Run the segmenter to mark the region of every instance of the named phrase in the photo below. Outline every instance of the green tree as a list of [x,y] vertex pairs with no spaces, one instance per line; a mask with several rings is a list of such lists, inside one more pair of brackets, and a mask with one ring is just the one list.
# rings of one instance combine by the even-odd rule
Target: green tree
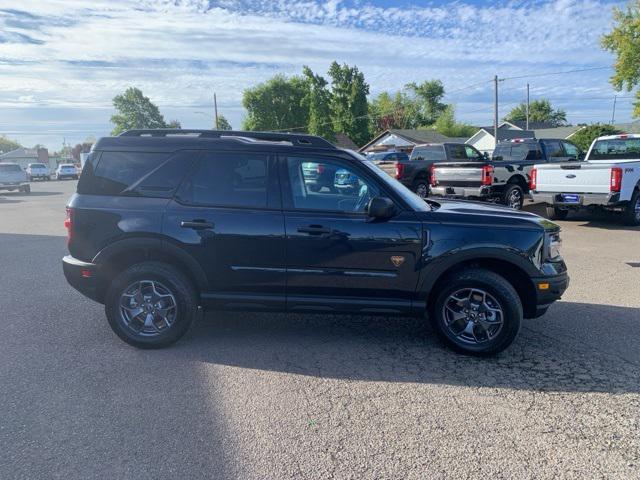
[[331,92],[327,89],[328,82],[321,76],[313,73],[309,66],[303,66],[303,74],[307,82],[307,93],[305,97],[305,103],[309,112],[308,126],[307,131],[312,134],[321,136],[330,141],[335,141],[335,134],[331,114]]
[[419,84],[412,82],[406,85],[405,88],[411,95],[412,100],[415,102],[418,117],[416,120],[421,126],[428,126],[434,124],[437,119],[445,110],[447,105],[441,101],[445,94],[443,83],[439,80],[428,80]]
[[367,96],[369,92],[369,86],[366,82],[363,73],[356,67],[351,67],[346,64],[340,65],[334,61],[330,66],[328,74],[331,78],[331,106],[334,131],[343,133],[350,137],[357,145],[364,145],[371,138]]
[[[613,17],[616,24],[611,32],[602,37],[601,42],[603,48],[615,54],[616,60],[614,65],[615,73],[610,80],[614,88],[619,91],[624,88],[629,92],[640,83],[640,0],[635,0],[628,3],[626,10],[614,7]],[[633,114],[634,118],[640,116],[640,90],[636,95]]]
[[371,122],[374,135],[388,129],[395,128],[403,129],[406,128],[417,128],[420,124],[420,107],[418,103],[404,92],[397,92],[393,95],[387,92],[382,92],[370,102],[369,109],[371,116]]
[[277,75],[269,80],[243,92],[243,106],[247,111],[247,115],[243,123],[243,128],[247,130],[283,130],[306,129],[309,121],[309,110],[305,104],[305,98],[307,94],[307,82],[299,76],[288,78],[282,75]]
[[11,140],[4,136],[0,136],[0,154],[8,152],[16,149],[21,147],[21,145],[15,141]]
[[172,120],[168,123],[167,123],[165,128],[176,129],[181,129],[181,123],[177,120]]
[[[559,126],[566,125],[566,112],[561,109],[554,109],[549,100],[543,99],[539,99],[530,103],[529,112],[529,122],[548,122],[555,126]],[[504,119],[507,121],[526,121],[526,103],[522,103],[515,107],[514,107]]]
[[[220,114],[218,114],[218,118],[217,127],[218,130],[223,130],[228,131],[233,129],[231,125],[224,115]],[[214,122],[214,129],[216,129],[216,126]]]
[[571,136],[570,140],[583,150],[586,152],[595,138],[606,135],[614,135],[624,133],[610,124],[593,124],[583,127]]
[[144,96],[141,90],[134,87],[130,87],[122,94],[116,96],[112,101],[117,113],[111,117],[111,122],[115,125],[111,135],[117,135],[122,132],[131,129],[145,129],[168,128],[168,124],[166,123],[157,106],[152,103],[149,98]]
[[434,127],[440,134],[450,137],[471,137],[478,129],[468,124],[456,122],[455,117],[455,110],[453,105],[448,105],[435,122]]

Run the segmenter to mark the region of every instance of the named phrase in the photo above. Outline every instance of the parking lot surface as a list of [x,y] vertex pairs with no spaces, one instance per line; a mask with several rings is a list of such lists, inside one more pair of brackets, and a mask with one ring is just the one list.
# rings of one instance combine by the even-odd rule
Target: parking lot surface
[[124,344],[109,329],[102,307],[71,289],[63,278],[60,259],[65,254],[64,205],[75,188],[76,181],[32,183],[32,194],[0,193],[0,408],[0,478],[126,478],[130,479],[191,478],[294,479],[309,478],[521,478],[640,478],[640,266],[640,231],[608,220],[606,216],[574,215],[562,223],[565,256],[572,280],[565,297],[538,320],[527,320],[514,346],[496,358],[480,359],[456,354],[441,346],[424,320],[316,315],[211,313],[174,347],[158,351],[141,351]]

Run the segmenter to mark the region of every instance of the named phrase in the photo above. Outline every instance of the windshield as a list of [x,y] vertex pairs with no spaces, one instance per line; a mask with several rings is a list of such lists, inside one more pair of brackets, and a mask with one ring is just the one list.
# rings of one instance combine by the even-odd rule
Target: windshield
[[589,160],[640,159],[640,138],[625,138],[627,139],[615,138],[617,139],[597,140],[595,143],[589,155]]
[[537,143],[502,143],[497,146],[492,155],[492,159],[496,161],[511,161],[534,160],[542,159],[542,153],[538,148]]
[[43,164],[29,164],[30,168],[45,168],[45,165]]
[[13,173],[20,172],[22,171],[19,165],[13,164],[6,165],[0,164],[0,172],[5,173]]
[[385,153],[376,153],[367,155],[366,159],[372,161],[383,160],[390,154],[387,152],[383,152]]

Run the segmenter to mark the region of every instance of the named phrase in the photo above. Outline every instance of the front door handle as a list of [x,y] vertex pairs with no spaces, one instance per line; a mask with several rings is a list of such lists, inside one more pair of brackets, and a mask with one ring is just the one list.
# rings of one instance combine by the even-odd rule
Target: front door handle
[[188,228],[196,230],[213,229],[215,224],[206,221],[204,220],[196,219],[191,221],[181,221],[179,225],[183,228]]
[[298,227],[297,231],[300,233],[306,233],[310,235],[318,235],[327,234],[331,233],[331,229],[324,227],[320,225],[310,225],[308,226],[304,226]]

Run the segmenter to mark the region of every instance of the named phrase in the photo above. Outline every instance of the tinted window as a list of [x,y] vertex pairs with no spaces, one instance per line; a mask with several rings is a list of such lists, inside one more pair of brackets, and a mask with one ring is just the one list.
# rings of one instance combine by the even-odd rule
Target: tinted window
[[[298,157],[288,157],[287,162],[292,199],[294,208],[308,210],[337,211],[357,213],[364,212],[369,200],[375,196],[379,195],[379,189],[373,183],[366,179],[356,170],[347,164],[336,160],[328,159],[316,160]],[[311,161],[323,164],[326,171],[331,171],[333,178],[331,188],[318,189],[315,184],[304,174],[303,165]]]
[[232,207],[263,208],[267,207],[267,165],[268,159],[266,155],[237,153],[207,153],[190,175],[186,178],[178,192],[177,197],[181,202],[197,205]]
[[34,164],[29,164],[29,167],[32,168],[46,168],[44,164],[36,163],[32,163]]
[[[127,152],[103,152],[95,166],[92,154],[88,160],[78,185],[78,193],[84,193],[102,195],[119,195],[157,168],[166,161],[169,155],[165,153]],[[61,169],[76,169],[73,165],[61,165]]]
[[568,142],[563,142],[564,149],[567,157],[568,156],[574,158],[578,158],[578,157],[580,153],[579,149],[574,145]]
[[559,141],[545,141],[544,143],[548,158],[565,157],[564,152]]
[[452,159],[457,160],[466,160],[468,159],[465,147],[464,145],[459,144],[457,145],[450,145],[449,148]]
[[22,171],[19,165],[12,164],[8,165],[4,164],[0,164],[0,172],[3,173],[13,173],[20,172]]
[[536,143],[529,142],[525,143],[517,143],[505,142],[498,145],[494,151],[492,158],[495,161],[512,161],[535,160],[542,159],[542,153],[539,149]]
[[445,161],[446,159],[444,148],[442,145],[434,145],[430,146],[422,146],[414,148],[411,155],[411,160],[430,161]]
[[472,147],[467,145],[466,144],[465,149],[468,159],[473,160],[479,160],[483,159],[482,155],[475,149]]

